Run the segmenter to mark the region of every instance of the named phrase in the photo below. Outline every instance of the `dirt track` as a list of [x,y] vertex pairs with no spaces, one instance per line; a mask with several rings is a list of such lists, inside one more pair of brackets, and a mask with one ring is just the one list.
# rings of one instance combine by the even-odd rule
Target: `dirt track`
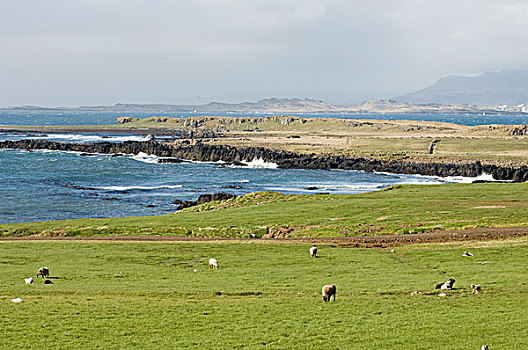
[[179,236],[113,236],[69,237],[17,237],[1,238],[0,242],[4,241],[81,241],[128,242],[191,242],[230,241],[247,242],[251,241],[260,242],[287,242],[310,243],[314,242],[329,243],[342,247],[352,247],[383,248],[401,245],[423,243],[434,243],[458,241],[481,241],[528,236],[528,227],[507,227],[505,228],[484,228],[453,231],[437,231],[428,233],[418,234],[387,235],[356,237],[340,237],[298,238],[258,239],[214,238],[206,238]]

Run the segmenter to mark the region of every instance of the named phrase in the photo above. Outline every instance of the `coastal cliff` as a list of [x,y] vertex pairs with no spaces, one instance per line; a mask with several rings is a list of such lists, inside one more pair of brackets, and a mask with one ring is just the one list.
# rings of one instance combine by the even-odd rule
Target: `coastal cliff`
[[479,161],[459,163],[448,163],[429,161],[421,161],[401,159],[397,160],[389,160],[333,155],[302,154],[286,151],[271,150],[263,147],[235,147],[223,145],[211,145],[200,143],[193,145],[174,145],[152,141],[129,141],[121,143],[102,142],[98,143],[67,143],[42,140],[22,140],[18,141],[6,141],[0,142],[0,149],[11,149],[34,150],[44,149],[49,150],[72,151],[86,153],[119,154],[137,154],[141,152],[162,157],[199,161],[211,161],[240,162],[261,159],[266,162],[272,162],[277,164],[279,168],[288,169],[313,169],[328,170],[332,169],[351,170],[357,170],[369,172],[383,172],[427,175],[443,177],[454,176],[475,177],[484,173],[491,174],[495,180],[501,180],[519,182],[528,181],[528,166],[511,167],[491,164],[483,164]]

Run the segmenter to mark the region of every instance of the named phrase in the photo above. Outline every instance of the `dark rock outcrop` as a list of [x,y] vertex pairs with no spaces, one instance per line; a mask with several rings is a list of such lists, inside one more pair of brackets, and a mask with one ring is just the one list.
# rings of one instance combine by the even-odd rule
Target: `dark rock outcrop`
[[92,191],[97,190],[97,188],[91,187],[87,187],[78,185],[72,182],[61,183],[56,181],[56,182],[53,183],[57,186],[58,186],[80,190],[88,191]]
[[359,170],[369,172],[383,172],[427,175],[443,177],[454,176],[476,177],[484,173],[492,174],[494,179],[521,182],[528,181],[528,166],[522,166],[515,167],[489,164],[482,164],[478,161],[465,163],[419,162],[404,159],[390,160],[334,155],[299,154],[287,151],[280,151],[272,150],[261,147],[242,147],[238,148],[224,145],[212,145],[200,143],[176,146],[152,141],[129,141],[121,143],[102,142],[98,143],[83,144],[67,143],[44,140],[21,140],[19,141],[6,141],[0,142],[0,149],[44,149],[90,153],[121,154],[137,154],[141,152],[162,157],[200,161],[223,161],[231,163],[261,159],[266,162],[273,162],[283,169],[311,169],[328,170],[332,169],[353,170]]
[[221,193],[207,194],[200,195],[196,201],[186,201],[176,200],[171,203],[175,205],[178,205],[177,210],[179,210],[190,207],[202,204],[213,201],[222,201],[233,198],[237,197],[236,195],[228,193],[220,192]]
[[184,162],[184,160],[177,158],[160,158],[159,160],[158,158],[158,163],[180,163]]
[[524,124],[514,128],[510,133],[510,135],[515,136],[523,136],[528,135],[528,125],[526,125]]
[[242,187],[241,185],[237,185],[231,184],[229,185],[225,185],[220,187],[220,188],[227,189],[241,189]]
[[117,119],[117,123],[120,124],[124,124],[128,123],[135,122],[139,121],[141,119],[134,117],[120,117]]

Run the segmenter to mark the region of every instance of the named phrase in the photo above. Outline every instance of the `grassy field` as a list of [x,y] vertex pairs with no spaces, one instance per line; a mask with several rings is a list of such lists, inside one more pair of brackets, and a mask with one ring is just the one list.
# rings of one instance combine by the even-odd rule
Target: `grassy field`
[[70,220],[32,223],[0,225],[0,236],[26,236],[30,235],[51,236],[128,235],[134,234],[151,235],[178,235],[202,237],[237,237],[248,238],[250,234],[262,236],[282,231],[284,235],[292,237],[316,236],[351,236],[393,233],[418,233],[439,230],[490,227],[528,226],[528,203],[526,199],[528,184],[524,183],[487,184],[409,185],[392,187],[385,190],[355,195],[287,195],[271,192],[260,192],[229,200],[221,203],[213,202],[171,214],[160,216]]
[[[279,243],[130,243],[60,242],[0,242],[0,249],[0,349],[24,348],[164,348],[229,349],[249,348],[314,349],[332,348],[349,349],[478,349],[485,343],[492,349],[528,348],[528,314],[525,310],[528,287],[526,265],[528,258],[528,242],[518,239],[511,241],[476,242],[398,247],[394,254],[387,250],[336,248],[321,245],[318,259],[310,258],[307,244]],[[45,285],[40,278],[34,285],[25,285],[23,277],[34,276],[39,266],[50,267],[53,285]],[[323,303],[319,291],[325,283],[335,283],[337,287],[337,302]],[[449,278],[456,278],[455,289],[440,297],[433,285]],[[220,270],[210,270],[206,264],[210,256],[219,259]],[[482,284],[483,293],[471,295],[470,283]],[[470,259],[460,256],[466,248],[474,254]],[[9,299],[21,297],[23,302],[15,305]],[[489,261],[484,266],[478,261]]]

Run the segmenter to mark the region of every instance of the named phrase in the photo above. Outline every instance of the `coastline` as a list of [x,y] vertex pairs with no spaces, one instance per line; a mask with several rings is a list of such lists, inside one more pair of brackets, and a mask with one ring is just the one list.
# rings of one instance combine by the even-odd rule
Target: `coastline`
[[414,159],[383,159],[347,156],[329,154],[323,155],[313,154],[302,154],[289,151],[281,151],[269,149],[262,147],[236,147],[225,145],[212,145],[199,142],[187,145],[161,143],[154,141],[127,141],[120,143],[105,142],[89,143],[69,143],[41,140],[22,140],[18,141],[0,141],[0,149],[47,150],[72,151],[86,153],[119,154],[136,154],[144,153],[160,157],[171,158],[176,161],[185,160],[208,162],[247,162],[258,161],[277,164],[278,169],[297,169],[328,170],[332,169],[351,170],[358,170],[368,172],[386,172],[396,174],[412,174],[445,177],[451,176],[476,177],[485,174],[491,174],[494,180],[518,182],[528,181],[528,166],[523,165],[515,167],[491,164],[484,164],[479,161],[469,162],[439,162],[434,160],[422,161]]

